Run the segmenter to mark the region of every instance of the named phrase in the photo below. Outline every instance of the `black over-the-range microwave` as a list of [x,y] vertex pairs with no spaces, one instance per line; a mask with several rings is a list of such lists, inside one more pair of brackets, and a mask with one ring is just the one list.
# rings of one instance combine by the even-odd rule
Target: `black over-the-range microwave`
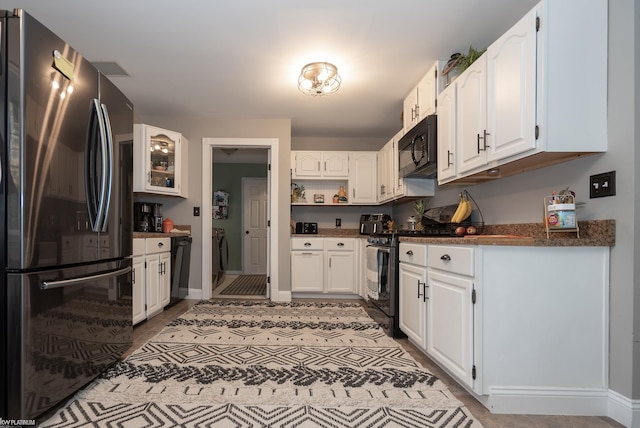
[[437,174],[437,115],[429,115],[420,121],[401,138],[398,143],[399,153],[399,177],[413,177],[434,178]]

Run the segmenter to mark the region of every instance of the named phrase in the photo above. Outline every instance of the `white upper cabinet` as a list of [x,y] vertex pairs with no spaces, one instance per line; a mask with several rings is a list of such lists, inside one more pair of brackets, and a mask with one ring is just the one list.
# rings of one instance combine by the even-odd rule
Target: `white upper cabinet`
[[[487,52],[466,70],[452,84],[456,105],[454,118],[441,93],[438,107],[439,123],[439,184],[465,179],[459,182],[478,182],[498,176],[506,176],[607,150],[607,2],[603,0],[584,2],[577,0],[557,1],[543,0],[502,36],[487,48]],[[495,167],[497,175],[489,176],[484,172]],[[450,152],[454,153],[453,166],[446,158]],[[450,130],[455,128],[456,135],[452,137]]]
[[536,11],[532,10],[513,27],[487,49],[487,108],[486,127],[488,134],[485,139],[483,134],[480,141],[486,148],[488,161],[503,159],[535,148],[535,115],[536,63],[535,59],[536,35],[535,25]]
[[302,179],[309,178],[348,178],[349,174],[349,152],[307,151],[292,151],[292,163],[293,167],[292,174],[292,178]]
[[377,175],[378,179],[377,188],[377,201],[380,203],[386,202],[392,199],[394,186],[392,175],[393,159],[393,139],[390,139],[378,153],[378,160]]
[[350,152],[349,157],[349,191],[351,204],[375,204],[377,201],[376,187],[377,179],[377,152],[362,151],[364,152]]
[[439,102],[437,128],[438,142],[438,180],[442,181],[456,176],[456,160],[455,156],[456,150],[456,96],[457,86],[454,82],[441,92],[438,98]]
[[187,185],[188,163],[187,141],[180,133],[144,124],[134,124],[134,163],[135,167],[134,182],[134,192],[187,197]]
[[417,123],[426,116],[436,113],[437,107],[437,95],[443,86],[443,79],[438,75],[444,62],[438,60],[427,72],[418,83],[405,98],[403,102],[403,129],[405,134]]
[[456,110],[457,120],[456,130],[457,148],[457,166],[459,174],[469,171],[486,164],[486,149],[484,139],[486,127],[486,54],[484,54],[470,66],[455,81],[457,88]]

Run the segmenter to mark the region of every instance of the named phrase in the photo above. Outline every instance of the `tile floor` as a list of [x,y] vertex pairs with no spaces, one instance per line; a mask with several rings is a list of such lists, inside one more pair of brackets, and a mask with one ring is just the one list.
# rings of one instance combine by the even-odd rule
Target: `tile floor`
[[[472,413],[482,424],[486,428],[595,428],[622,427],[624,426],[607,417],[557,416],[517,415],[508,415],[492,414],[463,388],[436,365],[423,353],[406,339],[399,339],[398,341],[404,349],[428,370],[440,378],[457,398],[463,402]],[[153,318],[138,325],[134,328],[134,343],[127,355],[139,347],[145,342],[160,331],[166,324],[186,311],[198,301],[196,300],[183,300]]]

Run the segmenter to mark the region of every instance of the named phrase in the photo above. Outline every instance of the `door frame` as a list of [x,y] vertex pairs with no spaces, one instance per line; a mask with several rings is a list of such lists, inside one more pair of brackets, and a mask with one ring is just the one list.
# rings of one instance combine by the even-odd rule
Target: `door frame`
[[269,166],[267,174],[268,188],[268,221],[270,225],[267,229],[267,275],[270,279],[267,285],[267,297],[278,296],[278,238],[277,203],[278,199],[279,140],[274,138],[216,138],[204,137],[202,141],[202,234],[202,299],[207,300],[211,297],[211,246],[212,232],[211,215],[213,178],[212,153],[214,147],[223,148],[268,148],[268,162]]
[[[241,198],[242,220],[242,231],[247,230],[247,226],[245,223],[245,209],[247,208],[245,205],[245,184],[252,180],[255,181],[265,181],[266,190],[267,204],[269,204],[269,182],[268,177],[241,177],[241,189],[242,193]],[[245,238],[242,234],[241,244],[241,248],[242,260],[241,265],[243,274],[246,274],[245,257],[244,259],[245,249]],[[266,226],[267,237],[270,229]],[[267,211],[267,220],[270,214]],[[268,247],[267,251],[268,254]]]

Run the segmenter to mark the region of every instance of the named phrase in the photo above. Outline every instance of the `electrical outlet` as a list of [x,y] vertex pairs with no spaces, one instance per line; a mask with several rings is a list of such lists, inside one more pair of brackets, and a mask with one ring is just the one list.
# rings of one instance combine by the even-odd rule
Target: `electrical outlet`
[[335,224],[336,228],[340,228],[341,226],[341,218],[336,218],[335,220]]
[[200,216],[200,207],[194,207],[193,210],[193,215],[196,216]]
[[615,170],[610,172],[604,173],[590,176],[590,198],[596,198],[616,195]]

